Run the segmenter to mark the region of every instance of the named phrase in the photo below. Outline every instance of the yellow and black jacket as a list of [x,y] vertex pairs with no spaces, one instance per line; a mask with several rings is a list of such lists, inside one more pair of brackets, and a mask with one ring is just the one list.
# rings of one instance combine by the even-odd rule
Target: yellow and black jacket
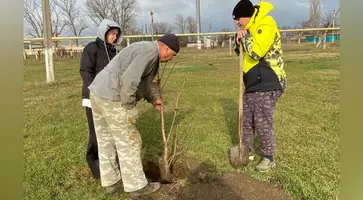
[[[273,8],[272,4],[262,1],[261,3],[255,6],[255,11],[249,22],[246,26],[248,33],[245,37],[241,38],[243,45],[244,58],[243,59],[243,66],[245,90],[246,93],[251,92],[261,92],[282,89],[282,84],[286,77],[286,74],[284,70],[284,66],[280,32],[279,31],[275,21],[272,17],[267,15]],[[239,55],[240,49],[236,42],[235,47],[235,51],[237,55]]]

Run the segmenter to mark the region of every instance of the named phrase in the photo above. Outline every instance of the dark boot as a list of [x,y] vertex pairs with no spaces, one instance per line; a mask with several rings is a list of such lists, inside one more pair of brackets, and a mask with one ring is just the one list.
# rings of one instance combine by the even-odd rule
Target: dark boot
[[161,184],[158,182],[150,182],[152,183],[148,183],[148,185],[141,189],[130,193],[130,197],[132,198],[136,198],[142,196],[149,195],[157,191],[161,188]]
[[113,185],[106,187],[105,188],[107,194],[113,194],[119,191],[122,185],[122,181],[120,179],[120,181],[116,183]]

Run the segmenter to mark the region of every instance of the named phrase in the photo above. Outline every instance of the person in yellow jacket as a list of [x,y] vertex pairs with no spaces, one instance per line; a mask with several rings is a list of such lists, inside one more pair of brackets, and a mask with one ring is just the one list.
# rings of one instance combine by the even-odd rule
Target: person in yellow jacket
[[243,77],[245,88],[245,92],[243,96],[243,126],[244,136],[243,140],[245,144],[250,150],[249,159],[253,161],[255,153],[252,146],[255,134],[259,137],[263,159],[255,168],[261,172],[265,172],[276,166],[274,158],[275,150],[276,146],[273,122],[273,114],[277,100],[282,95],[286,88],[286,74],[284,68],[283,56],[279,31],[276,22],[272,17],[267,14],[273,9],[273,5],[267,2],[262,1],[257,5],[254,6],[249,0],[240,0],[234,8],[232,14],[235,21],[240,30],[238,30],[236,38],[235,51],[238,56],[240,52],[240,45],[242,42],[243,60]]

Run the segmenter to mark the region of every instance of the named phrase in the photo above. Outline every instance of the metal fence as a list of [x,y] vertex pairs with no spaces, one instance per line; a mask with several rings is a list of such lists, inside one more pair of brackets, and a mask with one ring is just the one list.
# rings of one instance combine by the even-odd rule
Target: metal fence
[[[308,43],[315,44],[317,48],[322,45],[325,50],[327,42],[333,43],[340,40],[340,27],[335,28],[320,28],[296,29],[280,30],[282,43]],[[229,47],[228,50],[231,55],[232,49],[235,39],[235,32],[209,32],[207,33],[199,33],[176,34],[179,37],[182,47],[187,48],[206,49],[221,48]],[[78,57],[83,50],[84,46],[88,43],[95,40],[96,36],[87,36],[83,37],[52,37],[53,47],[53,51],[55,58],[69,58]],[[30,57],[34,57],[39,60],[44,55],[43,44],[44,38],[24,38],[24,60]],[[119,50],[134,42],[143,41],[149,41],[156,40],[163,35],[130,35],[128,36],[124,36],[123,42],[117,47]],[[197,36],[201,36],[200,42],[197,41]]]

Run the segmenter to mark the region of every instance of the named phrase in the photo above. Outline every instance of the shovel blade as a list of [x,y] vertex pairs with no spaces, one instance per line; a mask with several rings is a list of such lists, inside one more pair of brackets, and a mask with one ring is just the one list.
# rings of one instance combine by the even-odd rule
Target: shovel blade
[[[247,166],[249,162],[248,153],[248,148],[244,145],[242,145],[242,153],[239,149],[239,146],[238,145],[233,147],[230,150],[230,162],[233,167],[236,168],[244,166]],[[241,154],[241,158],[240,156],[240,152]]]

